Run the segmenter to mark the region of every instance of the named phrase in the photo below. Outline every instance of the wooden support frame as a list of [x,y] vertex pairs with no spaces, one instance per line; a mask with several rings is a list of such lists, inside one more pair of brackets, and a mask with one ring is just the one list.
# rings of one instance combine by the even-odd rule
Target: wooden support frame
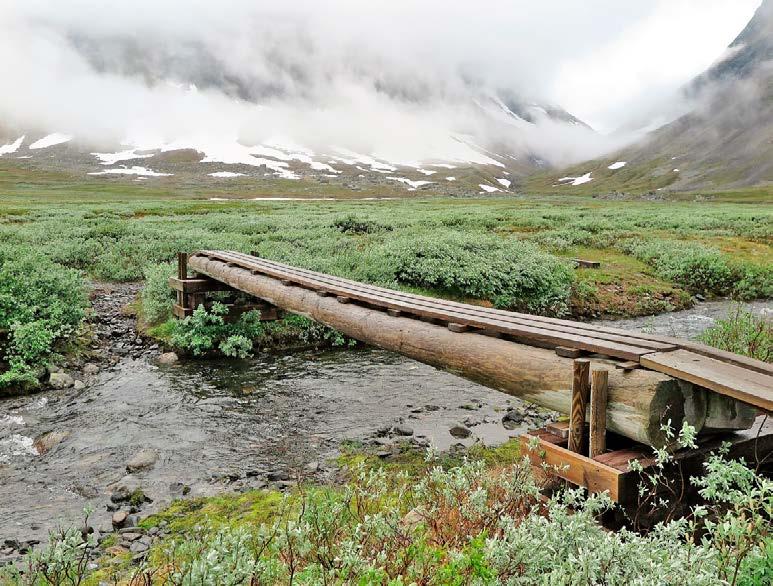
[[587,359],[576,359],[573,363],[573,378],[568,446],[568,450],[578,453],[583,453],[586,410],[590,389],[590,361]]
[[[529,457],[532,465],[537,471],[544,471],[545,464],[548,468],[548,472],[573,484],[587,488],[591,492],[599,493],[607,491],[614,502],[626,502],[635,497],[635,486],[638,474],[630,470],[627,462],[621,466],[612,466],[602,461],[596,460],[567,449],[567,439],[553,433],[546,428],[529,432],[520,436],[522,452]],[[648,456],[644,451],[640,453],[632,451],[630,459],[637,459],[636,455],[645,460]]]
[[598,369],[592,371],[592,380],[590,396],[589,456],[592,458],[602,454],[606,451],[606,415],[608,391],[608,371],[603,369]]

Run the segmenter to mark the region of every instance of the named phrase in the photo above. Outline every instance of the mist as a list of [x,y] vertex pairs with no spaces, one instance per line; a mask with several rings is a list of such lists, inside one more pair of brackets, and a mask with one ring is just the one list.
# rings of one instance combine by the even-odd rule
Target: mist
[[[216,3],[182,0],[117,2],[0,0],[0,80],[0,126],[24,132],[62,132],[94,146],[225,143],[237,140],[246,145],[278,140],[321,151],[333,145],[394,160],[420,160],[449,156],[461,140],[519,157],[529,156],[557,165],[590,158],[626,144],[634,134],[597,132],[575,121],[539,115],[535,108],[530,122],[509,117],[502,107],[502,96],[512,96],[518,104],[565,107],[575,116],[566,84],[568,67],[581,61],[590,72],[593,56],[619,42],[630,27],[657,20],[658,11],[675,3],[604,0],[585,2],[482,1],[475,4],[401,0],[361,2],[350,0],[274,2],[235,0]],[[656,96],[630,89],[607,108],[614,115],[599,126],[624,125],[650,108]],[[668,92],[697,72],[684,64],[677,74],[663,75],[657,93]],[[756,3],[739,2],[750,7],[732,12],[742,27]],[[693,4],[696,16],[723,3],[711,1]],[[583,100],[594,102],[579,78]],[[734,22],[723,24],[732,36],[739,28]],[[714,40],[721,48],[729,39]],[[725,15],[716,9],[715,22]]]

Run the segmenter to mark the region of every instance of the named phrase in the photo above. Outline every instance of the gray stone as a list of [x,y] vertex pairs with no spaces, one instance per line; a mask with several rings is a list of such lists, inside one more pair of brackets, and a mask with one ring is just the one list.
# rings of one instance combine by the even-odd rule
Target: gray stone
[[75,380],[73,384],[73,389],[76,390],[83,390],[86,386],[84,382],[80,380]]
[[49,385],[57,389],[61,389],[68,388],[73,386],[74,382],[73,378],[69,375],[65,373],[61,372],[52,372],[49,377]]
[[112,516],[112,524],[114,528],[119,528],[125,525],[128,518],[128,514],[124,511],[116,511]]
[[142,553],[146,552],[148,550],[149,546],[144,543],[140,541],[136,541],[131,544],[130,548],[129,548],[131,552],[135,554]]
[[174,352],[167,352],[162,354],[158,358],[158,363],[164,365],[168,365],[175,364],[179,359],[178,355]]
[[35,439],[33,445],[39,454],[44,454],[52,450],[71,434],[67,431],[59,431],[55,430],[42,434]]
[[126,465],[126,468],[128,472],[132,473],[151,468],[154,466],[158,459],[158,454],[155,450],[149,449],[143,449],[130,458]]
[[453,437],[461,439],[471,437],[472,433],[468,428],[462,425],[455,425],[449,429],[449,432]]
[[83,374],[89,376],[93,376],[99,373],[100,369],[98,365],[93,363],[89,363],[84,366],[82,370]]
[[393,431],[396,435],[403,436],[411,436],[414,434],[414,430],[407,426],[401,425],[397,425],[393,427]]

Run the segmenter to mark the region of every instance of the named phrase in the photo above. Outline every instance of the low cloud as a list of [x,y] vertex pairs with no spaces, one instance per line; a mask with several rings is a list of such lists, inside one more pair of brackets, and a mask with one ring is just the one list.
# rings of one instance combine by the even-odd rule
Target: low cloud
[[[402,0],[361,2],[349,0],[275,2],[174,0],[120,2],[0,0],[0,80],[0,124],[26,131],[62,131],[88,143],[110,145],[127,140],[138,144],[239,139],[250,144],[278,138],[319,150],[332,144],[361,152],[390,154],[391,158],[422,159],[444,153],[460,139],[559,164],[594,156],[625,143],[627,136],[605,137],[579,124],[556,122],[532,109],[533,123],[524,124],[505,115],[497,97],[518,95],[520,104],[552,105],[557,95],[557,78],[577,56],[592,56],[600,46],[612,46],[631,24],[653,17],[661,3],[621,3],[615,0],[555,3],[485,1],[474,4]],[[641,95],[626,98],[638,108]]]

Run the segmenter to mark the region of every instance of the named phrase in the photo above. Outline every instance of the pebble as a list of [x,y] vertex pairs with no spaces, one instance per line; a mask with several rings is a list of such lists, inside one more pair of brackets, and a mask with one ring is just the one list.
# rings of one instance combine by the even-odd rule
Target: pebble
[[144,470],[153,467],[157,461],[159,456],[155,450],[149,449],[143,449],[130,458],[126,464],[126,468],[129,473],[132,473]]
[[69,375],[65,373],[61,372],[52,372],[49,376],[49,385],[57,389],[61,389],[68,388],[73,386],[74,382],[73,378]]
[[116,511],[112,516],[112,524],[114,528],[120,528],[125,524],[128,519],[128,514],[124,511]]
[[393,431],[396,435],[403,436],[411,436],[414,434],[414,430],[407,426],[401,425],[397,425],[393,427]]
[[168,365],[175,364],[179,359],[178,355],[174,352],[167,352],[162,354],[158,358],[158,363],[164,365]]
[[455,425],[449,429],[449,432],[453,437],[461,439],[471,437],[472,433],[468,428],[462,425]]
[[100,369],[98,365],[93,363],[89,363],[84,366],[82,371],[84,375],[91,376],[95,375],[99,373]]

